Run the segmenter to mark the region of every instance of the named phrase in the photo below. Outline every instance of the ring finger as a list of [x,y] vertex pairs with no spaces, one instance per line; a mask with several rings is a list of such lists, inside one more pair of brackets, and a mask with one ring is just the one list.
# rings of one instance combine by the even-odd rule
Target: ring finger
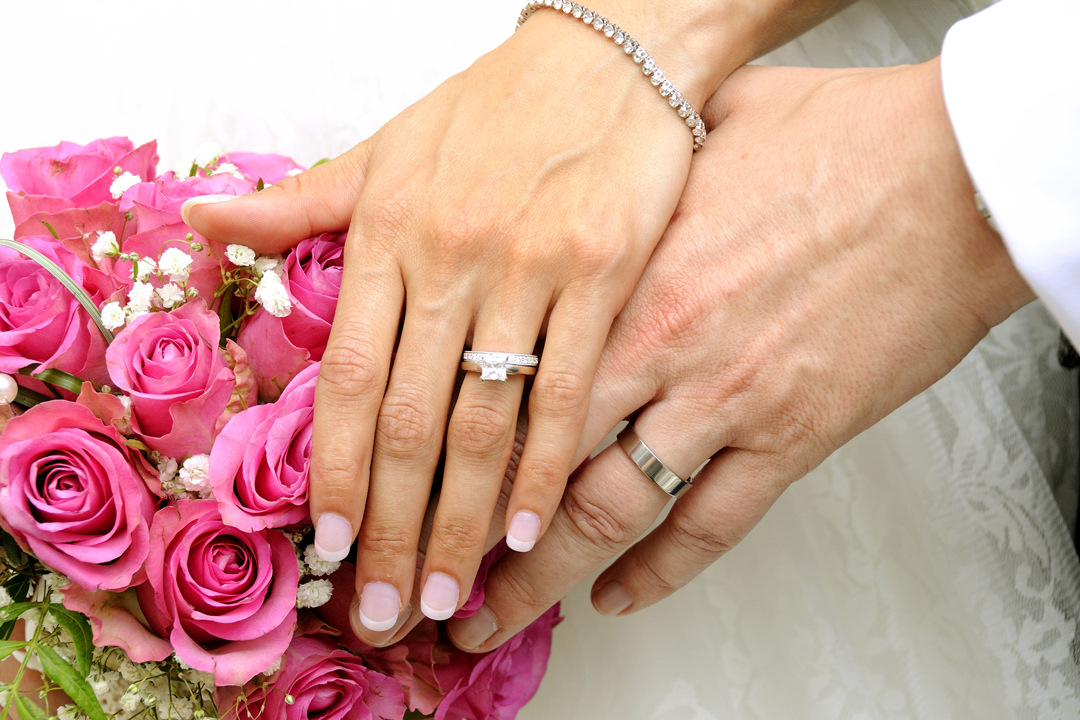
[[[484,380],[481,373],[467,372],[448,426],[444,478],[422,576],[421,608],[427,616],[437,620],[448,619],[466,599],[461,589],[470,587],[483,555],[485,539],[513,447],[516,424],[525,378],[514,374],[501,375],[500,367],[489,368],[489,374],[506,380]],[[548,295],[525,293],[526,297],[543,297],[544,301],[513,309],[513,303],[489,297],[478,315],[472,345],[474,352],[528,354],[532,352],[546,313]]]

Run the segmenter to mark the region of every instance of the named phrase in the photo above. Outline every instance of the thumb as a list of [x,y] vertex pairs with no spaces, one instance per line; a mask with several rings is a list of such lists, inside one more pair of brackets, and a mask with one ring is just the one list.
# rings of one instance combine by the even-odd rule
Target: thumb
[[187,200],[180,209],[183,221],[209,240],[247,245],[258,252],[271,253],[286,250],[304,239],[326,232],[342,231],[348,227],[353,210],[359,198],[366,174],[368,161],[377,138],[376,134],[336,158],[293,177],[287,177],[260,192],[240,196],[222,195],[201,196]]

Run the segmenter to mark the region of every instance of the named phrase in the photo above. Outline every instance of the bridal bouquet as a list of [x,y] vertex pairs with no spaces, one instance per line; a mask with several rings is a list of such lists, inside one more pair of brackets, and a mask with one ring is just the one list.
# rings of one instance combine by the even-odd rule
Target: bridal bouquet
[[[468,655],[452,647],[440,625],[426,619],[395,647],[377,649],[360,642],[348,623],[355,565],[322,561],[315,552],[307,499],[314,387],[337,303],[345,237],[330,233],[305,240],[285,255],[262,256],[243,246],[211,243],[184,224],[178,211],[185,200],[202,194],[250,194],[303,169],[286,157],[201,148],[193,159],[158,177],[155,142],[136,147],[125,137],[3,154],[0,166],[16,228],[14,241],[0,241],[0,657],[11,670],[0,684],[1,720],[95,720],[141,718],[271,720],[317,717],[328,720],[512,718],[534,694],[546,669],[557,607],[492,654]],[[501,544],[487,558],[461,616],[473,613],[482,603],[486,568],[506,548]]]

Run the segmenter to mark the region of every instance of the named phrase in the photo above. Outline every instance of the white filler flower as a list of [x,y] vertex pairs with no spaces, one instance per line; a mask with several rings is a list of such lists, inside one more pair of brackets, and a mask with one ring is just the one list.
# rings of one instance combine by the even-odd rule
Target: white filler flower
[[223,149],[219,144],[212,142],[206,142],[196,148],[195,157],[195,164],[200,167],[204,168],[217,162],[218,158],[225,153]]
[[157,269],[157,264],[152,258],[144,257],[136,262],[133,266],[133,276],[136,281],[142,282],[146,282],[149,278]]
[[202,454],[190,457],[185,460],[179,472],[179,482],[188,492],[199,493],[210,490],[209,469],[209,455]]
[[102,323],[108,330],[113,331],[118,329],[124,325],[126,321],[126,316],[124,310],[118,302],[110,302],[101,310],[101,317]]
[[119,199],[124,193],[128,189],[133,186],[142,182],[141,177],[128,172],[124,172],[113,181],[110,187],[110,193],[114,199]]
[[282,263],[280,256],[261,256],[256,259],[254,265],[256,272],[260,275],[264,275],[271,272],[277,272]]
[[172,282],[177,283],[184,282],[189,278],[190,272],[190,267],[193,261],[190,255],[177,248],[168,248],[162,254],[158,262],[158,267],[161,272],[169,276]]
[[329,580],[321,579],[310,581],[299,585],[297,592],[297,599],[296,603],[298,608],[312,608],[319,607],[328,602],[332,594],[332,585]]
[[163,306],[167,309],[172,309],[183,303],[186,297],[185,292],[177,285],[170,283],[157,290],[157,293],[162,302]]
[[280,318],[288,316],[291,312],[291,299],[279,276],[275,273],[267,272],[261,279],[255,293],[255,300],[274,316]]
[[136,281],[133,286],[128,295],[128,304],[126,310],[128,318],[133,319],[149,312],[151,308],[151,304],[155,294],[155,290],[153,286],[144,282]]
[[91,252],[94,260],[99,262],[108,257],[115,257],[119,254],[120,250],[115,234],[111,231],[98,232],[98,237],[93,244],[91,248]]
[[313,544],[306,547],[304,554],[304,561],[309,569],[310,574],[316,576],[322,576],[329,575],[337,571],[341,564],[340,562],[326,561],[319,556]]
[[236,244],[227,245],[226,252],[226,257],[230,262],[239,267],[250,267],[256,264],[256,255],[255,251],[248,247]]
[[230,163],[225,162],[218,165],[213,172],[214,175],[226,173],[236,178],[244,179],[244,175],[240,171],[238,167]]

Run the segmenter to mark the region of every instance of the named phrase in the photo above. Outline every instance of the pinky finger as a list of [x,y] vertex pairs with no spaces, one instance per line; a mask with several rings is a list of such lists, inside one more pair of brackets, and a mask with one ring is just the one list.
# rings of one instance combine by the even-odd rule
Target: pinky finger
[[725,449],[716,455],[696,477],[694,487],[677,501],[662,524],[628,551],[599,577],[592,587],[592,603],[604,615],[624,615],[639,611],[665,598],[688,583],[735,545],[755,526],[788,485],[781,475],[776,456],[737,449]]

